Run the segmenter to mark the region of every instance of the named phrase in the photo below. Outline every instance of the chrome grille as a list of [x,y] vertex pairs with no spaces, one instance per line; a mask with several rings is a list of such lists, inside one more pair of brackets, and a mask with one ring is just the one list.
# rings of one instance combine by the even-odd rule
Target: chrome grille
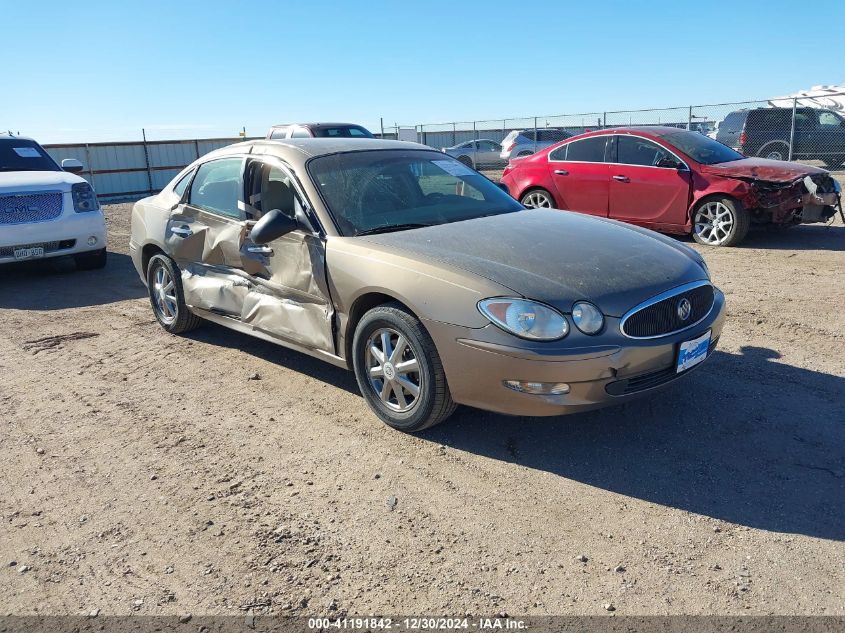
[[[650,338],[667,335],[690,327],[702,320],[710,311],[714,302],[714,289],[707,281],[688,285],[658,296],[635,308],[622,318],[621,328],[624,335],[634,338]],[[692,305],[687,319],[681,319],[678,308],[684,298]]]
[[58,192],[48,193],[20,194],[0,196],[0,225],[10,225],[48,221],[58,218],[62,211],[62,193]]
[[36,243],[30,244],[0,247],[0,258],[7,258],[14,257],[15,250],[37,247],[43,247],[46,254],[69,249],[75,246],[77,240],[64,240],[60,241],[54,241],[43,243]]

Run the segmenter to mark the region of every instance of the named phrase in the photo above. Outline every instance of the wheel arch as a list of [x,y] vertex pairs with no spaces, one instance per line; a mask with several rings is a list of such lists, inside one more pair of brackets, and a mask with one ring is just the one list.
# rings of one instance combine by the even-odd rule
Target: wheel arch
[[157,254],[167,255],[160,245],[153,242],[151,242],[144,245],[141,251],[141,264],[145,280],[147,273],[150,259]]
[[526,187],[521,191],[516,199],[521,203],[522,198],[527,194],[533,191],[541,191],[549,195],[554,203],[555,204],[555,208],[559,208],[559,204],[558,200],[556,196],[549,188],[539,185],[533,185],[533,184]]
[[418,315],[406,302],[395,296],[383,291],[367,291],[356,298],[350,307],[343,334],[343,346],[344,358],[351,369],[352,365],[352,347],[355,330],[362,317],[370,310],[381,305],[393,303],[401,306],[423,323]]

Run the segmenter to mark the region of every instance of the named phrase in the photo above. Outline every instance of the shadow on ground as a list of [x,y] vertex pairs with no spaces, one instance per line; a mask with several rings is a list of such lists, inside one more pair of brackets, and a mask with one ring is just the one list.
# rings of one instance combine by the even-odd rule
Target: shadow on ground
[[[845,541],[845,400],[845,378],[778,363],[779,353],[769,349],[745,346],[738,355],[717,350],[705,366],[667,390],[627,404],[588,413],[552,418],[507,417],[462,406],[449,421],[423,433],[422,438],[467,452],[547,472],[616,493],[758,529]],[[352,393],[359,394],[354,374],[321,361],[217,326],[206,326],[189,335],[197,341],[243,350],[269,362],[285,366]]]
[[[356,394],[361,395],[353,372],[335,366],[327,362],[293,350],[211,323],[204,323],[202,327],[188,333],[184,336],[196,341],[224,348],[240,350],[262,360],[306,374],[326,384]],[[367,404],[361,399],[362,410],[366,410]]]
[[765,348],[745,347],[740,354],[716,352],[705,367],[663,392],[622,406],[577,415],[554,418],[511,418],[463,408],[449,421],[424,433],[426,439],[468,452],[537,469],[612,492],[754,528],[845,541],[845,402],[845,379],[776,362],[779,354]]
[[146,296],[146,290],[139,278],[129,256],[124,254],[109,252],[107,268],[90,271],[78,271],[72,258],[64,257],[0,266],[0,309],[35,310],[51,310],[102,305]]
[[[845,227],[838,225],[804,225],[785,228],[765,227],[752,227],[747,236],[739,245],[731,248],[741,248],[768,250],[799,251],[808,251],[813,250],[838,252],[845,251]],[[695,243],[690,235],[674,235],[673,237],[690,244]]]

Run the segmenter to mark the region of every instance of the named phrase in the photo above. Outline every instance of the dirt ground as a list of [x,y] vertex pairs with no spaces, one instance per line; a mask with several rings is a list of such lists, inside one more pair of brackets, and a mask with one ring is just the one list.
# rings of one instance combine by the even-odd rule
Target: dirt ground
[[0,614],[228,614],[498,614],[747,614],[845,614],[845,228],[840,224],[752,234],[742,248],[702,250],[728,302],[728,319],[720,345],[708,365],[661,394],[613,409],[554,419],[508,418],[462,407],[452,420],[415,438],[390,430],[369,413],[349,372],[210,324],[184,338],[169,336],[155,323],[143,288],[127,256],[129,204],[107,206],[111,254],[106,271],[74,272],[72,265],[14,267],[0,273]]

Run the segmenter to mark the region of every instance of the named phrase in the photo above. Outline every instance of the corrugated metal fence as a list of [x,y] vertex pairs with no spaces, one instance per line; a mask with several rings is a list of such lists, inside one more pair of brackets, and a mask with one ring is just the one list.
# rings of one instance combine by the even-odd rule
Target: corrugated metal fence
[[218,148],[248,139],[237,137],[207,139],[67,144],[43,145],[48,153],[59,162],[66,158],[76,158],[83,163],[84,169],[81,175],[91,183],[101,200],[138,197],[158,192],[183,168],[201,156]]

